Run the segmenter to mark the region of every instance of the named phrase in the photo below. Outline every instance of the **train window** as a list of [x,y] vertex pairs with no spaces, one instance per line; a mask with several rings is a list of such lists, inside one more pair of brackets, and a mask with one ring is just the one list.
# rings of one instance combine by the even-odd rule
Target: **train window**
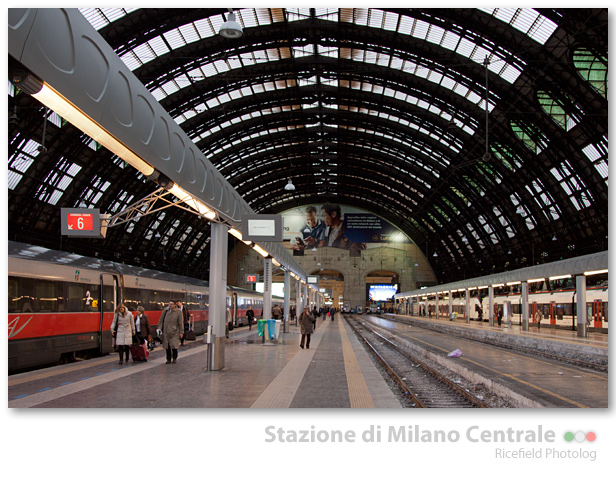
[[64,306],[67,307],[63,310],[64,307],[60,307],[60,311],[81,312],[94,311],[98,311],[99,290],[99,286],[95,285],[78,284],[72,283],[67,285],[67,303],[69,304]]
[[199,293],[192,293],[189,297],[189,306],[186,307],[190,310],[189,311],[193,310],[197,311],[198,310],[208,310],[208,303],[209,299],[208,295],[203,294]]
[[38,305],[38,311],[43,312],[52,312],[57,311],[55,307],[55,286],[53,282],[44,281],[36,281],[35,288],[35,300]]
[[9,295],[8,302],[8,307],[9,313],[14,313],[31,312],[35,311],[36,306],[34,300],[34,279],[27,278],[9,277],[8,284],[8,291]]
[[147,296],[147,290],[143,290],[132,288],[123,288],[123,302],[126,307],[129,311],[133,312],[137,311],[138,306],[146,304],[148,302],[142,297]]

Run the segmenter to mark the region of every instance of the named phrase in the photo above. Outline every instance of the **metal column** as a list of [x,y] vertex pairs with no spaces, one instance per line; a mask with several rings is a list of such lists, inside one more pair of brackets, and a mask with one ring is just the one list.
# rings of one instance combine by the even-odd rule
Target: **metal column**
[[290,317],[290,272],[285,270],[284,275],[284,301],[283,324],[283,333],[288,333],[288,324]]
[[585,275],[576,275],[576,303],[577,325],[577,337],[586,337],[587,333],[586,328],[587,317],[586,296],[586,279]]
[[524,281],[521,283],[522,290],[521,294],[522,298],[522,331],[529,331],[529,314],[528,291],[528,282]]
[[470,292],[467,288],[465,292],[466,309],[465,307],[466,315],[466,323],[470,323],[471,314],[470,309]]
[[209,325],[211,326],[212,338],[208,339],[210,344],[209,349],[209,370],[221,370],[224,366],[225,327],[226,317],[227,258],[228,242],[228,229],[227,225],[211,222],[210,260],[209,293]]
[[301,295],[301,280],[298,279],[296,282],[296,325],[297,327],[299,315],[303,312],[303,309]]
[[489,286],[489,302],[488,307],[489,311],[488,314],[489,322],[489,326],[494,326],[494,288],[493,286]]
[[264,275],[263,310],[263,318],[264,320],[272,318],[272,258],[264,258]]
[[452,321],[453,321],[454,317],[453,306],[453,292],[451,291],[449,291],[449,300],[448,304],[449,310],[449,320]]

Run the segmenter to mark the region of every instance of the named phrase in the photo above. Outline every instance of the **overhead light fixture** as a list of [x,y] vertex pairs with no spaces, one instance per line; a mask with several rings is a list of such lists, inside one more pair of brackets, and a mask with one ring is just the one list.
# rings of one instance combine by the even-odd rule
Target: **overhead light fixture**
[[227,21],[222,24],[219,31],[219,34],[224,37],[230,39],[234,39],[239,38],[243,35],[243,31],[242,27],[235,19],[235,15],[231,9],[228,15]]
[[145,175],[150,177],[154,172],[154,168],[148,164],[132,151],[109,133],[101,126],[87,116],[52,88],[44,83],[39,91],[31,95],[55,112],[61,117],[81,130],[97,142],[102,145]]
[[204,204],[193,196],[184,190],[176,184],[173,184],[172,188],[168,188],[168,191],[190,207],[198,212],[202,215],[211,220],[216,219],[216,212],[210,209]]
[[601,269],[603,270],[589,271],[585,271],[584,274],[586,276],[596,275],[599,274],[608,273],[608,269]]
[[234,228],[230,228],[228,232],[236,238],[241,241],[247,245],[252,246],[252,242],[243,240],[243,238],[242,234],[238,230]]
[[283,188],[288,191],[292,191],[295,190],[295,187],[292,182],[290,178],[289,177],[287,185]]
[[570,274],[564,274],[566,275],[561,275],[549,277],[549,280],[556,280],[572,278]]
[[255,244],[252,248],[264,257],[268,257],[269,255],[269,253],[257,245]]

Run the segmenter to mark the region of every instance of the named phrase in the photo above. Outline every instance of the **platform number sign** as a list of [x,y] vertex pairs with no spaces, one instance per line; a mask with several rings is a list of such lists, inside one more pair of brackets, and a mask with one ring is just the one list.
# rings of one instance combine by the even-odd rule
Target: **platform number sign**
[[257,281],[257,275],[253,275],[247,274],[246,277],[246,283],[256,283]]
[[100,219],[100,214],[98,209],[77,208],[61,208],[61,231],[62,235],[80,237],[101,238]]

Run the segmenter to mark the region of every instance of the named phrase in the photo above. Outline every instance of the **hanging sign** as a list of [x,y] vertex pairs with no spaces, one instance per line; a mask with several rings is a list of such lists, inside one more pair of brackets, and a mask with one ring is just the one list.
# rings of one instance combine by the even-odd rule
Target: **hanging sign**
[[61,234],[67,236],[97,238],[101,238],[100,217],[100,213],[99,209],[78,208],[61,208]]

